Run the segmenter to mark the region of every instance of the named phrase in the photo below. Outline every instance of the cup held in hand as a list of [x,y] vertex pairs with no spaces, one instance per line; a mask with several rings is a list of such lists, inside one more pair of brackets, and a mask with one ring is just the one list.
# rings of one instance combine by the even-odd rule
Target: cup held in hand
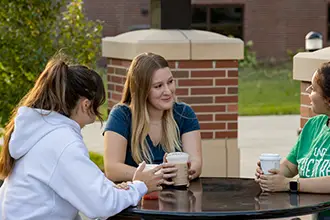
[[281,158],[279,154],[267,153],[263,153],[265,154],[261,154],[260,158],[260,162],[261,168],[264,174],[270,174],[272,173],[267,172],[272,169],[277,169],[277,171],[280,167],[280,164]]
[[184,186],[188,186],[189,182],[188,175],[188,168],[189,154],[182,152],[175,152],[167,154],[166,159],[168,163],[171,163],[176,165],[174,166],[178,169],[177,172],[176,177],[173,178],[174,185],[173,186],[177,187]]

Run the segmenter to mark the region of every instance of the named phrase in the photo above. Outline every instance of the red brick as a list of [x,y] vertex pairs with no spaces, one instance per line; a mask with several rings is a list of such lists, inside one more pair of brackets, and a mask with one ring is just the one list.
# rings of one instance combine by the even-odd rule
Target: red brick
[[308,95],[305,95],[301,94],[300,99],[300,103],[306,105],[312,105],[310,104],[311,102],[311,101]]
[[124,87],[120,85],[116,85],[115,87],[115,91],[122,93]]
[[309,119],[301,118],[300,119],[300,127],[303,128],[306,123],[308,120]]
[[188,69],[186,68],[190,69],[191,67],[191,69],[198,68],[213,68],[213,61],[202,61],[196,60],[198,61],[194,60],[186,60],[184,61],[178,61],[179,63],[178,68],[183,69]]
[[187,86],[191,87],[198,86],[212,86],[213,84],[213,80],[211,79],[181,79],[179,80],[178,81],[178,85],[181,86]]
[[201,132],[201,138],[204,139],[213,139],[214,138],[213,133],[214,132]]
[[107,72],[107,73],[111,73],[109,74],[114,73],[114,68],[112,67],[108,67]]
[[216,114],[215,119],[217,121],[236,121],[238,118],[238,114]]
[[213,70],[197,71],[193,71],[192,69],[191,73],[191,77],[213,77],[211,78],[216,77],[225,77],[226,75],[226,74],[225,70]]
[[121,62],[121,66],[128,68],[130,67],[131,63],[131,61],[129,60],[122,60]]
[[238,62],[235,60],[219,60],[221,61],[216,61],[216,68],[237,68],[238,66]]
[[220,132],[216,132],[215,137],[216,138],[237,138],[237,131],[218,131]]
[[127,69],[125,68],[114,68],[115,74],[118,75],[126,76],[127,74]]
[[188,95],[189,91],[189,89],[187,88],[177,88],[175,92],[176,95]]
[[113,59],[112,59],[111,60],[111,65],[117,66],[121,66],[127,68],[130,66],[131,62],[130,60]]
[[108,83],[108,90],[114,91],[115,89],[115,85],[111,83]]
[[112,107],[118,103],[119,102],[115,102],[111,100],[109,100],[108,103],[108,108],[110,108],[111,110]]
[[228,87],[227,90],[227,94],[238,94],[238,87]]
[[201,130],[217,130],[226,129],[226,123],[221,123],[217,122],[211,123],[213,122],[200,122],[200,126]]
[[214,94],[225,94],[226,90],[225,88],[215,88],[209,87],[211,88],[191,88],[191,94],[193,95],[212,94],[216,95]]
[[302,93],[305,93],[307,88],[312,84],[309,82],[302,81],[300,84],[300,89]]
[[121,66],[121,60],[117,59],[111,59],[111,65],[120,66]]
[[121,84],[124,82],[124,78],[123,77],[111,75],[110,81],[113,82]]
[[312,114],[312,109],[308,107],[304,106],[300,106],[300,113],[302,117],[306,117],[307,118],[311,117],[313,113]]
[[212,113],[219,112],[225,112],[226,108],[226,106],[224,105],[213,105],[195,106],[193,105],[191,106],[195,112],[208,112]]
[[236,104],[228,104],[227,107],[227,112],[237,112],[238,110],[238,105]]
[[216,79],[216,84],[217,86],[228,85],[238,85],[238,79]]
[[211,114],[204,115],[198,114],[197,113],[197,117],[199,121],[213,121],[213,115]]
[[176,61],[168,61],[168,64],[170,69],[175,68],[176,68],[176,63],[175,65]]
[[238,126],[237,122],[228,122],[227,125],[227,130],[237,130]]
[[215,100],[216,103],[237,103],[238,101],[238,96],[217,96]]
[[121,99],[121,94],[115,93],[111,93],[111,99],[116,101],[120,101]]
[[189,71],[185,71],[177,70],[176,71],[172,71],[173,77],[176,78],[189,78]]
[[178,97],[179,100],[183,102],[185,102],[191,104],[208,104],[213,103],[213,97],[203,97],[199,96],[195,97],[191,96],[187,97],[180,97],[182,96]]
[[228,73],[228,77],[238,77],[238,71],[236,70],[228,70],[227,75]]

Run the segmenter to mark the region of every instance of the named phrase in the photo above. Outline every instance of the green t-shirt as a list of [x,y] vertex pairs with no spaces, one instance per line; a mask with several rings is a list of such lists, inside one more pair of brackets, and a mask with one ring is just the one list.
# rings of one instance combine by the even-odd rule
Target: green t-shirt
[[[327,126],[328,116],[324,115],[319,115],[309,119],[305,125],[299,137],[297,142],[288,155],[287,159],[298,167],[298,173],[300,178],[311,178],[325,176],[330,176],[330,128]],[[330,216],[330,210],[328,210],[315,215],[317,216],[317,218],[325,217],[326,216]]]
[[298,166],[298,171],[300,178],[309,178],[325,176],[330,176],[330,129],[327,125],[328,116],[324,115],[320,115],[312,118],[308,120],[303,129],[299,137],[297,142],[287,157],[290,162]]

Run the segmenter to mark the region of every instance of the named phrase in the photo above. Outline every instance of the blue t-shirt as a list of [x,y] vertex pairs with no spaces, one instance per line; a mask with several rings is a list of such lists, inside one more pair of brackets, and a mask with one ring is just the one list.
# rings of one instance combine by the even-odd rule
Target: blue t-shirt
[[[125,164],[132,166],[137,167],[138,165],[133,159],[131,152],[131,129],[132,117],[130,109],[128,106],[121,104],[123,105],[117,105],[113,107],[110,113],[105,127],[104,132],[108,131],[112,131],[117,133],[126,138],[127,142],[127,147],[125,160]],[[185,133],[196,130],[199,130],[200,128],[198,120],[192,108],[188,105],[184,103],[174,103],[173,108],[173,112],[174,118],[178,126],[180,134],[180,137]],[[159,164],[163,162],[163,157],[165,153],[163,149],[160,145],[154,146],[150,137],[149,138],[149,134],[146,138],[149,146],[153,146],[151,148],[151,152],[153,160],[152,163]]]

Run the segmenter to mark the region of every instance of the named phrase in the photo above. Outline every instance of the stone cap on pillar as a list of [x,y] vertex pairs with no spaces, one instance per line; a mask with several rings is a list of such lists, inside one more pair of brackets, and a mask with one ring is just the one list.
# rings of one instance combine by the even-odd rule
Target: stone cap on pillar
[[151,29],[146,30],[140,30],[128,32],[112,37],[106,37],[102,39],[102,57],[132,60],[137,55],[144,52],[151,52],[161,54],[166,60],[237,60],[244,59],[244,43],[241,39],[228,37],[223,35],[211,32],[198,30],[173,30]]
[[311,81],[313,73],[319,68],[322,63],[330,61],[330,47],[326,47],[328,48],[321,49],[313,52],[301,52],[294,56],[293,63],[293,79],[301,81]]

